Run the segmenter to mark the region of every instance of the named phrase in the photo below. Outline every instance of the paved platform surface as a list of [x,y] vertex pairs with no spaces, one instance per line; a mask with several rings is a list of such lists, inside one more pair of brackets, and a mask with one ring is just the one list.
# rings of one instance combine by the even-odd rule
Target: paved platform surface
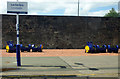
[[15,57],[2,57],[2,68],[5,70],[2,72],[2,76],[7,77],[19,77],[24,76],[28,77],[30,76],[34,77],[45,76],[71,76],[84,77],[88,78],[86,77],[118,77],[118,71],[120,67],[118,67],[118,56],[55,56],[57,57],[53,56],[55,57],[21,57],[21,61],[22,65],[21,67],[17,67],[16,64],[17,64],[16,59]]

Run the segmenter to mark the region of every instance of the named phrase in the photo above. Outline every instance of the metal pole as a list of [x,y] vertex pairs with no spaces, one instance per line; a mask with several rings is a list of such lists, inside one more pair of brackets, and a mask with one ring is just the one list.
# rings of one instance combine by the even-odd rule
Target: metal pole
[[[16,52],[17,62],[17,66],[21,66],[20,54],[20,50],[19,37],[19,14],[17,12],[16,19],[16,27],[17,35],[17,39]],[[19,0],[17,0],[17,1],[18,1]]]
[[120,16],[120,0],[118,3],[118,12]]
[[[16,24],[17,22],[16,26],[17,34],[17,44],[19,44],[19,14],[17,13]],[[18,3],[18,0],[17,1]]]
[[78,17],[79,15],[79,0],[78,1]]
[[19,14],[17,14],[17,19],[16,17],[17,21],[16,27],[17,33],[17,44],[19,44]]

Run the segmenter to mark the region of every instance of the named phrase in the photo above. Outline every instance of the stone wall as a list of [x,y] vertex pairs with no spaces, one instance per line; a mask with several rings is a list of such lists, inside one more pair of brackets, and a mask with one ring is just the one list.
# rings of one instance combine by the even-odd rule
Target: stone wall
[[[120,18],[114,18],[106,17],[108,18],[102,17],[92,17],[74,16],[44,16],[26,15],[20,15],[20,43],[22,43],[24,45],[33,44],[38,45],[43,44],[44,46],[44,48],[82,48],[85,46],[86,42],[91,41],[95,44],[104,45],[102,44],[107,44],[116,45],[116,44],[120,45]],[[4,48],[6,44],[6,41],[11,40],[13,40],[15,44],[16,42],[16,16],[14,15],[2,15],[2,43]]]

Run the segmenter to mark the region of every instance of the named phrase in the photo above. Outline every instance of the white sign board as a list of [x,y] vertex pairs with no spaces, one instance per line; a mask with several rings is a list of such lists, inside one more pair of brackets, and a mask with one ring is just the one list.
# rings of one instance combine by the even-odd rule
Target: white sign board
[[28,10],[28,6],[27,2],[7,2],[7,13],[14,13],[23,14],[27,14]]

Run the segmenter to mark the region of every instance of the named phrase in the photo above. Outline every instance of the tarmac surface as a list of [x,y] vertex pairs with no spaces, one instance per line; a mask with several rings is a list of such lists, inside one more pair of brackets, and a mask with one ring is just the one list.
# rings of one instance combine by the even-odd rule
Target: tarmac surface
[[[68,53],[68,57],[67,55],[63,56],[64,54],[66,52],[62,52],[63,54],[61,57],[60,52],[59,53],[57,49],[58,54],[52,56],[51,55],[39,56],[29,56],[30,53],[27,53],[28,56],[22,54],[21,58],[21,62],[22,66],[18,67],[15,65],[17,65],[16,58],[14,55],[14,53],[11,53],[10,58],[8,54],[10,53],[2,52],[2,72],[1,76],[5,77],[16,78],[22,77],[29,78],[35,78],[35,77],[39,79],[43,79],[47,78],[49,79],[49,77],[52,79],[59,79],[59,77],[68,77],[72,79],[75,79],[73,77],[80,79],[78,77],[85,79],[87,79],[93,77],[104,77],[107,79],[106,77],[110,77],[108,79],[118,78],[119,74],[118,72],[120,68],[118,64],[118,54],[112,54],[114,53],[108,54],[99,54],[87,55],[89,54],[81,55],[77,55],[76,49],[75,48],[75,52],[71,52],[76,55],[72,55],[70,57]],[[66,78],[60,78],[63,79],[68,79]],[[51,50],[50,51],[47,50],[49,53]],[[55,77],[53,78],[50,77]],[[5,51],[4,49],[3,51]],[[69,49],[68,51],[70,51]],[[8,56],[5,56],[6,55]]]

